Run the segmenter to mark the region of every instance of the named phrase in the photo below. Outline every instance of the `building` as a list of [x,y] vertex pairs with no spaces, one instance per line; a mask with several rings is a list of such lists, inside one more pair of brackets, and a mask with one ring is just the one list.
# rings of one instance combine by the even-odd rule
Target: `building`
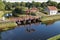
[[45,8],[45,12],[46,12],[50,15],[54,15],[58,13],[58,11],[56,7],[54,6],[49,6]]

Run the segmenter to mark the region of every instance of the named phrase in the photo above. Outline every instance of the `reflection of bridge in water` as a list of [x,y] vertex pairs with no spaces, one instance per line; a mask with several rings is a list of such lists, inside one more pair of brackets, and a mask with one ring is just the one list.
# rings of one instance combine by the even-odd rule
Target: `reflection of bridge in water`
[[33,27],[32,29],[32,24],[30,24],[26,25],[25,29],[26,27],[26,32],[31,33],[36,31]]
[[17,23],[18,25],[23,24],[28,24],[38,22],[40,21],[40,17],[36,16],[28,16],[24,17],[20,17],[10,18],[9,20]]

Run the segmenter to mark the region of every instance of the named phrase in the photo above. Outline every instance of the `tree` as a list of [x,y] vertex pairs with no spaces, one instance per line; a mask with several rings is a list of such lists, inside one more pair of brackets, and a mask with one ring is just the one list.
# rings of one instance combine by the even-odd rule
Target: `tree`
[[26,5],[26,7],[30,8],[31,7],[31,3],[29,2],[27,2]]
[[50,0],[47,1],[48,3],[52,1]]
[[57,8],[60,9],[60,3],[58,3]]
[[33,0],[31,4],[33,8],[34,6],[35,8],[35,2]]
[[47,6],[46,2],[42,2],[44,3],[41,3],[41,7],[43,8],[47,7]]
[[12,3],[8,2],[7,4],[6,2],[5,9],[8,10],[12,10]]
[[13,16],[19,16],[20,14],[24,14],[25,12],[24,7],[17,6],[12,12]]
[[39,2],[35,2],[35,6],[37,7],[40,7],[41,5],[41,3]]
[[56,40],[60,40],[60,38],[58,39]]
[[15,2],[16,7],[17,6],[20,6],[20,3],[19,2]]
[[20,5],[20,6],[24,6],[25,8],[26,4],[25,2],[21,2]]
[[53,1],[52,0],[51,5],[57,7],[57,2]]
[[38,7],[39,11],[42,12],[45,10],[41,7]]
[[49,0],[46,2],[48,6],[57,6],[57,2]]
[[48,6],[49,6],[53,5],[51,4],[51,0],[49,0],[46,2]]
[[12,4],[14,6],[12,7],[20,6],[20,3],[18,2],[16,2]]
[[41,5],[41,3],[39,2],[32,1],[31,5],[33,6],[31,7],[40,7]]
[[3,1],[3,2],[6,6],[7,2],[4,0]]
[[0,10],[4,10],[5,8],[5,6],[3,2],[1,1],[3,0],[0,0]]

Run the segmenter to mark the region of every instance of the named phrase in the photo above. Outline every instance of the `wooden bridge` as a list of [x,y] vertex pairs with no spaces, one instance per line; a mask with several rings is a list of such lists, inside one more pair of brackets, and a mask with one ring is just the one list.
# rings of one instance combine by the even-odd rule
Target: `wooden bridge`
[[19,25],[22,24],[28,24],[38,22],[40,21],[40,17],[36,16],[28,16],[24,17],[19,17],[9,18],[10,21],[15,22]]

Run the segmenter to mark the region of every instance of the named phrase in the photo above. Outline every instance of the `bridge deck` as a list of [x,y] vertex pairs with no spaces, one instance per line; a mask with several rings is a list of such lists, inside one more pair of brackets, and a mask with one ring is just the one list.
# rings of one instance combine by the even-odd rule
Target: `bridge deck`
[[8,19],[11,21],[15,21],[19,20],[20,21],[27,20],[31,19],[30,20],[34,19],[38,19],[40,17],[36,16],[28,16],[24,17],[13,17]]

